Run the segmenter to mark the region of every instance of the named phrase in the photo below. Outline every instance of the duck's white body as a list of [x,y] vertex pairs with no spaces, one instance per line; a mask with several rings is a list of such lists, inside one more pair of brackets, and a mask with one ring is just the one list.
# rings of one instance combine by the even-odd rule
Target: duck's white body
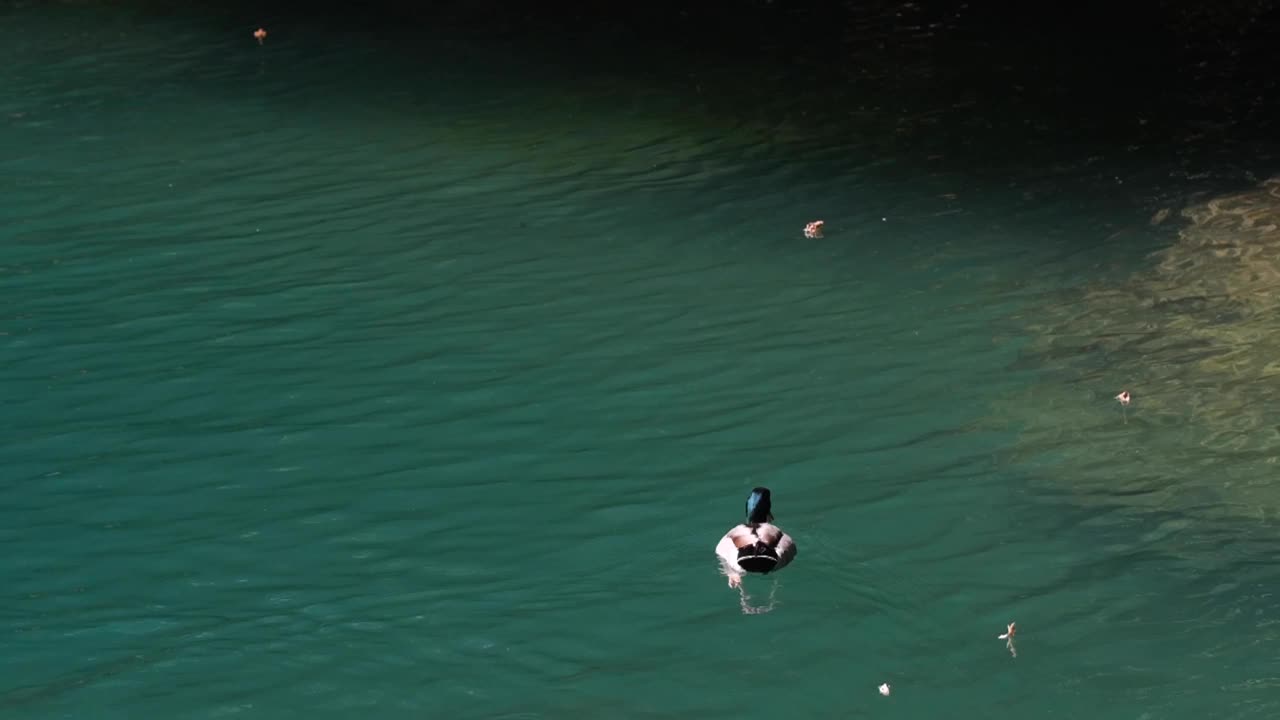
[[725,534],[716,546],[716,554],[720,558],[726,574],[731,578],[750,572],[768,573],[784,568],[793,560],[797,552],[797,547],[789,535],[771,523],[757,524],[740,524]]

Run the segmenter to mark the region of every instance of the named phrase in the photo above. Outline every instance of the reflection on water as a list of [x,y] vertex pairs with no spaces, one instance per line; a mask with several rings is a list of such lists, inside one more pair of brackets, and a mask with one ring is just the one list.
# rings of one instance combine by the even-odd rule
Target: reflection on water
[[748,594],[745,583],[737,587],[741,610],[744,615],[755,615],[768,613],[773,611],[777,605],[776,597],[779,581],[775,578],[770,579],[767,600],[763,603],[753,600],[752,596]]

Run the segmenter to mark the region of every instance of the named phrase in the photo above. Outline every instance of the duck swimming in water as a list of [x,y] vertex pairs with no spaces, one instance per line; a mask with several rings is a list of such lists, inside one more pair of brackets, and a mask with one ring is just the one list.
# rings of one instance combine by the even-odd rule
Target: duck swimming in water
[[788,535],[772,523],[770,489],[762,487],[755,487],[746,501],[746,522],[729,530],[716,546],[716,554],[720,559],[730,587],[739,587],[744,573],[757,573],[764,574],[781,569],[790,563],[797,553],[797,547]]

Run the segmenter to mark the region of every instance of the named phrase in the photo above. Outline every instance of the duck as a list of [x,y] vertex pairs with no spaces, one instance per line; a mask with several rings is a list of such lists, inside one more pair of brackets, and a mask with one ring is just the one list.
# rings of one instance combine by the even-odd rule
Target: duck
[[716,551],[728,580],[729,587],[735,588],[741,585],[743,575],[747,573],[767,574],[785,568],[797,555],[797,546],[790,536],[772,523],[774,518],[771,512],[771,491],[765,487],[755,487],[746,501],[746,521],[730,529],[717,544]]

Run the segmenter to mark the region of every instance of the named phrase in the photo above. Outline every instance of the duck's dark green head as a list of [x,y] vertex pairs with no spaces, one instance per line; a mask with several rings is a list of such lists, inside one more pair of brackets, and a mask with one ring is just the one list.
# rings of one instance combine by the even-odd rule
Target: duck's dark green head
[[772,522],[770,491],[767,487],[755,487],[746,502],[746,514],[748,523],[759,524]]

